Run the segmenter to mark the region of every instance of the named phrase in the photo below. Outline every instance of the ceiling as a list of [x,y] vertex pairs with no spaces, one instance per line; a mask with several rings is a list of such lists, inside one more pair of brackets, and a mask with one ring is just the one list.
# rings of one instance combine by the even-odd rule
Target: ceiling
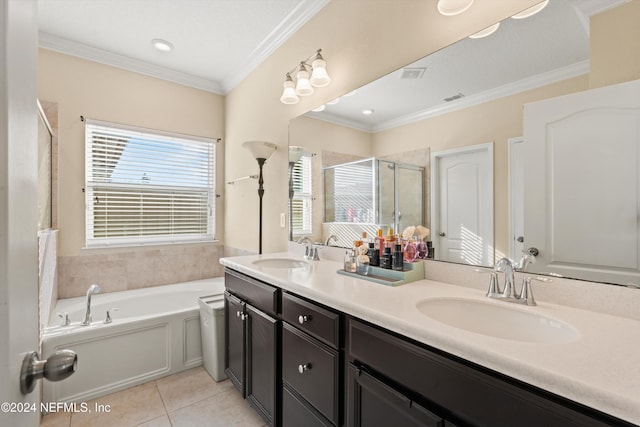
[[[551,0],[545,9],[536,15],[525,19],[506,19],[495,33],[483,39],[465,39],[358,89],[354,95],[342,97],[336,105],[327,105],[323,113],[308,113],[309,116],[371,132],[381,131],[451,111],[587,73],[589,49],[589,16],[622,3],[626,0]],[[412,79],[403,78],[403,73],[408,70],[412,74],[423,74],[420,78]],[[374,110],[373,114],[366,116],[361,112],[367,109]],[[457,95],[463,96],[449,102],[444,100]]]
[[[324,6],[330,0],[38,0],[39,16],[40,46],[46,48],[158,77],[221,94],[227,93]],[[167,40],[174,45],[174,50],[167,54],[152,48],[151,40],[156,38]]]

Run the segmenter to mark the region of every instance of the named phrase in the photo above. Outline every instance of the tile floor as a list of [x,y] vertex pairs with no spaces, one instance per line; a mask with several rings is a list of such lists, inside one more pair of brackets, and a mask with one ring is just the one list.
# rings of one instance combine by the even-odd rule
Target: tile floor
[[169,376],[86,402],[89,408],[94,408],[98,405],[110,405],[110,411],[101,413],[79,413],[63,412],[46,415],[42,420],[40,427],[139,427],[263,427],[265,423],[240,395],[228,380],[216,383],[201,366],[193,369]]

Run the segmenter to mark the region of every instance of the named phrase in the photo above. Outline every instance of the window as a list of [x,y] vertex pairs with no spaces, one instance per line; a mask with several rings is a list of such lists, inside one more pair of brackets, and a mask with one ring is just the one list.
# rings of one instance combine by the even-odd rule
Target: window
[[312,182],[311,157],[304,154],[294,166],[292,176],[294,193],[291,201],[292,205],[292,219],[291,224],[293,235],[312,234]]
[[154,244],[201,241],[213,241],[215,236],[215,140],[160,132],[91,120],[87,120],[85,125],[86,159],[86,242],[88,247]]

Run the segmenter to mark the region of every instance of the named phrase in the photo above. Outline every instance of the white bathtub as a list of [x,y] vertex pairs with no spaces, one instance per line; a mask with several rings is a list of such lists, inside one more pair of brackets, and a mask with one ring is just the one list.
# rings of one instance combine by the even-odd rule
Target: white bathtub
[[[46,357],[60,349],[73,349],[78,355],[77,371],[67,379],[59,382],[43,381],[43,402],[78,402],[88,400],[203,364],[200,330],[200,314],[197,297],[223,294],[225,280],[221,277],[177,284],[127,291],[92,295],[92,323],[88,326],[81,326],[86,308],[85,297],[64,299],[57,302],[48,326],[42,333],[42,356]],[[63,320],[56,313],[68,313],[72,324],[63,327]],[[112,323],[104,324],[106,310],[110,310]]]

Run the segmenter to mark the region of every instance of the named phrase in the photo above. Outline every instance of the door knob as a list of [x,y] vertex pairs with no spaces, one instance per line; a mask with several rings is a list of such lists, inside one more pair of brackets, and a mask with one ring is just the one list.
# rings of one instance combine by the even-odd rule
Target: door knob
[[445,232],[440,232],[439,235],[441,237],[445,237],[446,233],[445,235]]
[[525,250],[525,254],[529,255],[534,256],[534,257],[539,255],[539,251],[538,249],[534,247],[531,247]]
[[41,378],[45,378],[51,381],[60,381],[70,376],[76,371],[77,365],[77,354],[71,350],[66,349],[64,350],[59,350],[46,360],[38,360],[38,353],[34,351],[27,353],[23,361],[20,376],[20,389],[23,394],[27,394],[33,391],[36,381]]
[[522,236],[520,236],[516,238],[517,242],[522,243],[524,242],[524,237]]

